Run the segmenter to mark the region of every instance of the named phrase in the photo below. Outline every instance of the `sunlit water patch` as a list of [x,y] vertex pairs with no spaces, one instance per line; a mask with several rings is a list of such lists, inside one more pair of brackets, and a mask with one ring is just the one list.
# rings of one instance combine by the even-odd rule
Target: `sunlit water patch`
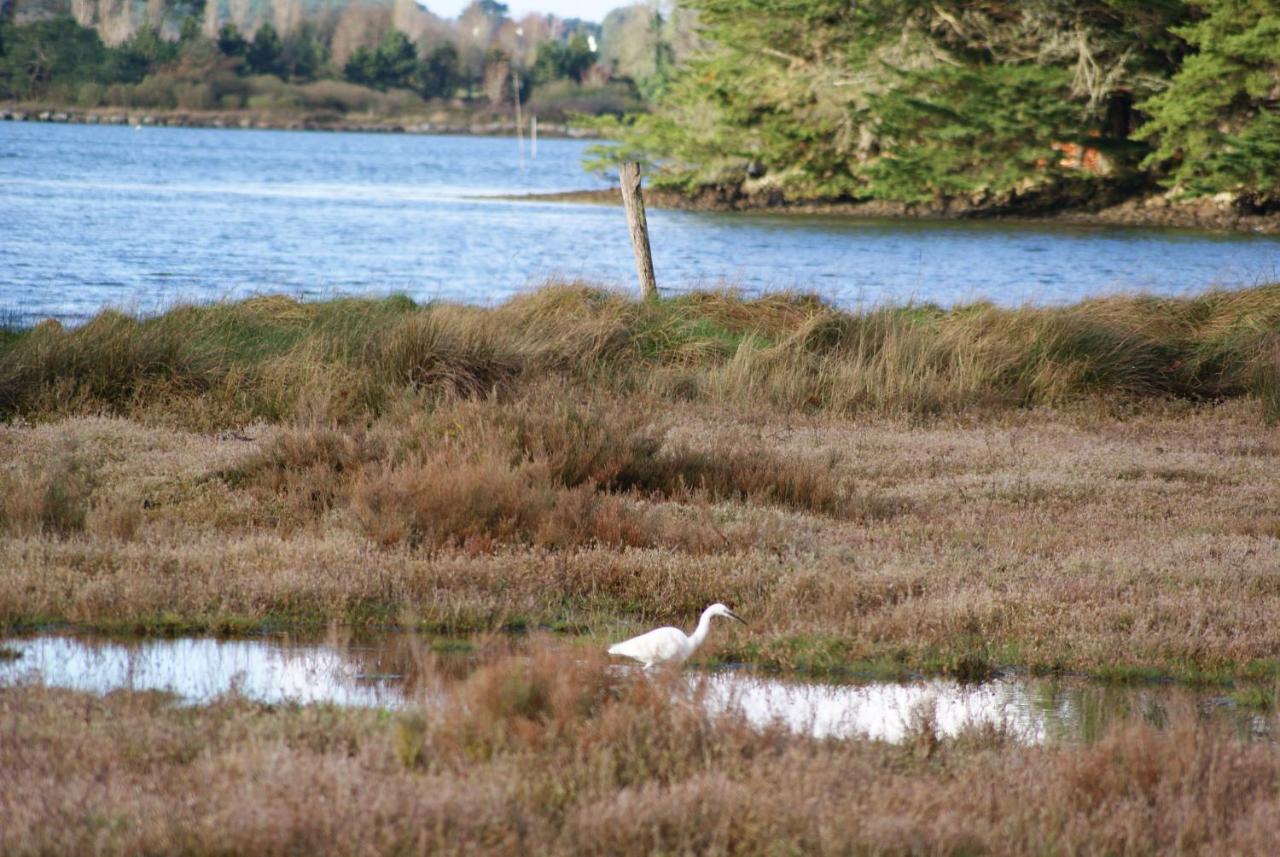
[[[1159,726],[1178,708],[1226,719],[1245,737],[1270,736],[1270,718],[1234,708],[1226,699],[1173,686],[1113,687],[1077,680],[1003,679],[977,684],[938,680],[849,684],[800,681],[739,670],[687,673],[691,695],[714,713],[736,711],[761,728],[780,722],[791,730],[825,738],[865,737],[896,742],[923,731],[951,737],[973,728],[992,728],[1027,742],[1093,740],[1115,719],[1138,717]],[[315,643],[276,638],[225,641],[208,638],[124,641],[57,635],[11,639],[3,644],[20,657],[0,662],[0,686],[28,682],[101,693],[122,689],[170,692],[188,703],[205,703],[232,692],[263,702],[396,708],[446,696],[452,682],[441,679],[438,657],[430,677],[421,668],[429,643],[412,636],[394,634],[356,643]],[[453,657],[454,681],[462,679],[473,665],[464,656]]]
[[[553,277],[634,288],[633,260],[622,214],[618,207],[521,201],[493,197],[603,188],[607,181],[582,169],[585,141],[550,140],[540,143],[537,160],[522,159],[515,139],[331,133],[70,125],[50,123],[0,123],[0,316],[28,323],[49,316],[76,323],[107,307],[150,314],[175,305],[274,292],[312,300],[336,295],[404,293],[415,299],[493,304]],[[982,299],[1004,304],[1050,304],[1123,291],[1179,296],[1213,287],[1240,287],[1280,279],[1280,238],[1167,230],[1020,225],[992,222],[855,221],[846,218],[650,211],[655,268],[660,286],[671,292],[728,284],[753,292],[796,287],[849,307],[915,301],[946,305]]]

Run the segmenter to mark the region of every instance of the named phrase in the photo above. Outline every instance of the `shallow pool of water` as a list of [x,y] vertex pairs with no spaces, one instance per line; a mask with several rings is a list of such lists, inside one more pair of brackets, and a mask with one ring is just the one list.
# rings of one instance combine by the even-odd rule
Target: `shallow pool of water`
[[[121,689],[166,691],[192,703],[208,702],[231,691],[264,702],[395,708],[448,694],[450,681],[463,679],[478,659],[465,654],[437,655],[430,640],[406,634],[390,634],[368,640],[315,642],[279,637],[232,640],[198,638],[130,641],[50,634],[6,640],[3,645],[21,656],[0,662],[0,686],[29,681],[99,693]],[[1271,718],[1239,709],[1222,696],[1171,685],[1116,687],[1075,679],[1003,678],[974,685],[939,679],[904,682],[845,683],[804,681],[737,669],[710,671],[687,670],[688,687],[713,712],[738,711],[758,727],[780,722],[796,731],[823,737],[866,737],[898,742],[927,721],[936,734],[953,736],[966,729],[986,725],[1000,728],[1028,742],[1089,741],[1115,719],[1137,717],[1159,725],[1180,709],[1226,720],[1244,737],[1270,737]]]

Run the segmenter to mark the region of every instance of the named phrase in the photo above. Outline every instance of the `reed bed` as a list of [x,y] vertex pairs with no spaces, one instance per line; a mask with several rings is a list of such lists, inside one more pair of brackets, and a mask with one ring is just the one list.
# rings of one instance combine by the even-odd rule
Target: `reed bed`
[[493,309],[415,304],[403,298],[302,303],[276,296],[176,310],[144,320],[109,311],[72,330],[47,322],[0,339],[0,629],[59,624],[147,633],[222,632],[345,624],[451,633],[544,627],[609,639],[659,623],[686,623],[711,601],[734,601],[754,624],[711,643],[705,657],[804,670],[898,675],[924,671],[979,679],[1002,667],[1086,671],[1119,679],[1167,674],[1199,681],[1269,681],[1279,671],[1280,445],[1274,430],[1280,285],[1183,299],[1113,298],[1058,308],[906,307],[847,314],[806,296],[700,293],[647,304],[578,284],[535,289]]
[[163,694],[118,692],[102,697],[25,685],[0,689],[0,852],[128,854],[715,854],[1071,854],[1076,855],[1271,854],[1280,813],[1280,747],[1240,740],[1190,710],[1173,710],[1162,728],[1137,717],[1118,722],[1091,745],[1029,746],[997,727],[971,727],[954,738],[940,737],[923,709],[901,745],[861,740],[817,740],[776,728],[755,729],[733,714],[712,715],[687,696],[682,682],[620,674],[595,658],[544,645],[531,657],[489,657],[446,697],[398,712],[262,705],[232,696],[201,707],[179,706]]
[[1116,296],[1063,307],[1006,309],[981,303],[945,310],[925,305],[846,313],[810,296],[779,294],[752,299],[726,292],[701,293],[646,303],[582,284],[546,285],[489,310],[444,304],[417,305],[403,297],[300,303],[279,296],[174,310],[143,320],[110,310],[69,331],[53,321],[0,336],[0,416],[32,418],[86,412],[145,416],[201,430],[306,416],[349,422],[386,412],[407,392],[462,395],[507,393],[549,376],[623,392],[640,391],[668,400],[765,406],[784,412],[940,414],[1004,407],[1055,406],[1096,397],[1211,399],[1248,395],[1262,399],[1271,418],[1280,414],[1280,292],[1279,285],[1179,299]]
[[709,602],[732,601],[752,627],[718,629],[701,657],[807,671],[885,675],[925,672],[979,678],[1005,667],[1089,672],[1117,680],[1172,676],[1198,681],[1270,684],[1280,667],[1280,584],[1280,440],[1249,399],[1209,405],[1173,402],[1134,409],[1035,410],[950,418],[793,416],[635,395],[619,398],[550,378],[519,396],[406,400],[366,423],[260,423],[214,435],[171,429],[114,416],[0,426],[0,626],[12,630],[54,624],[140,633],[241,632],[272,628],[397,627],[447,634],[549,628],[606,642],[660,624],[688,625]]
[[907,742],[821,741],[707,712],[662,678],[640,681],[603,663],[604,643],[661,623],[688,624],[710,601],[732,601],[751,627],[717,628],[699,660],[884,677],[936,673],[978,680],[999,669],[1083,672],[1118,682],[1168,677],[1219,684],[1245,704],[1272,706],[1280,667],[1280,435],[1280,285],[1187,299],[1113,298],[1058,308],[904,307],[849,314],[802,295],[695,294],[649,304],[574,283],[538,289],[492,309],[416,304],[403,298],[305,303],[274,297],[174,310],[150,319],[106,312],[71,330],[50,322],[0,335],[0,632],[58,625],[149,634],[238,633],[277,628],[404,628],[442,634],[543,630],[523,657],[487,650],[465,678],[426,657],[423,689],[449,680],[457,691],[396,713],[258,704],[233,696],[194,708],[158,694],[87,695],[27,685],[0,688],[0,854],[155,853],[1270,854],[1280,813],[1280,748],[1238,740],[1192,710],[1173,711],[1163,729],[1138,718],[1116,724],[1092,745],[1031,747],[992,727],[942,739],[922,711]]

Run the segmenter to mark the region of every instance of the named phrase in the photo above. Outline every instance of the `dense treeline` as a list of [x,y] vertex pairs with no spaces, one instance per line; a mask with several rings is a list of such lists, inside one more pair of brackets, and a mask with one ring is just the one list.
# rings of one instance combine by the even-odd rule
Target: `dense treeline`
[[990,203],[1166,185],[1191,195],[1229,191],[1257,206],[1280,202],[1280,3],[1275,0],[1085,0],[1033,0],[1028,2],[937,0],[686,0],[698,16],[711,49],[688,64],[669,86],[657,112],[616,128],[621,140],[608,155],[643,157],[662,164],[661,181],[691,189],[710,186],[769,192],[793,199],[883,199],[916,202],[955,198]]
[[[85,106],[107,105],[217,109],[263,106],[263,86],[247,84],[246,79],[270,77],[293,85],[335,80],[378,91],[407,90],[424,99],[459,99],[497,104],[530,99],[539,86],[561,97],[594,93],[594,113],[641,107],[634,82],[617,70],[617,62],[603,62],[599,44],[601,25],[534,16],[515,23],[502,3],[477,0],[455,24],[430,17],[434,30],[408,20],[413,36],[397,27],[402,21],[360,20],[358,27],[327,26],[320,17],[304,18],[283,30],[264,20],[248,31],[227,20],[215,28],[204,4],[175,7],[182,16],[144,24],[115,45],[106,44],[97,29],[82,25],[69,15],[35,16],[24,21],[0,20],[0,98],[23,101],[42,100]],[[309,90],[293,97],[302,102],[316,101]],[[343,94],[331,84],[324,92]],[[330,106],[344,107],[340,97]],[[279,94],[279,86],[264,91]]]

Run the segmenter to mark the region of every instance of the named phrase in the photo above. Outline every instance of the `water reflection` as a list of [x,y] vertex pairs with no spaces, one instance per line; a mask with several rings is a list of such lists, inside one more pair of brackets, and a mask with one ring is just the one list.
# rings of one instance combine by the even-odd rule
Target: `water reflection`
[[[393,634],[366,641],[303,642],[282,638],[225,641],[206,638],[124,641],[53,635],[14,639],[3,644],[21,657],[0,663],[0,686],[25,680],[98,693],[121,689],[167,691],[193,704],[208,702],[231,691],[265,702],[328,703],[347,706],[388,707],[446,697],[450,685],[465,678],[480,658],[463,653],[440,654],[438,644],[411,635]],[[737,711],[759,727],[776,723],[820,737],[864,737],[899,742],[921,727],[949,737],[976,727],[995,728],[1027,742],[1093,741],[1108,723],[1135,716],[1160,726],[1179,708],[1226,720],[1244,737],[1270,736],[1270,719],[1238,709],[1215,697],[1176,686],[1113,687],[1066,679],[1002,679],[975,685],[937,679],[905,683],[838,684],[800,681],[730,669],[712,674],[688,672],[689,686],[712,712]]]
[[1109,723],[1133,716],[1162,727],[1172,711],[1182,708],[1229,719],[1242,737],[1261,737],[1269,733],[1267,719],[1241,711],[1222,700],[1175,686],[1115,687],[1077,679],[999,679],[975,685],[939,679],[906,683],[837,684],[803,683],[744,674],[722,673],[707,677],[708,701],[715,710],[735,708],[760,727],[779,719],[792,728],[821,737],[864,737],[892,741],[904,740],[915,729],[930,728],[938,735],[955,736],[966,730],[990,726],[1026,742],[1096,741]]

